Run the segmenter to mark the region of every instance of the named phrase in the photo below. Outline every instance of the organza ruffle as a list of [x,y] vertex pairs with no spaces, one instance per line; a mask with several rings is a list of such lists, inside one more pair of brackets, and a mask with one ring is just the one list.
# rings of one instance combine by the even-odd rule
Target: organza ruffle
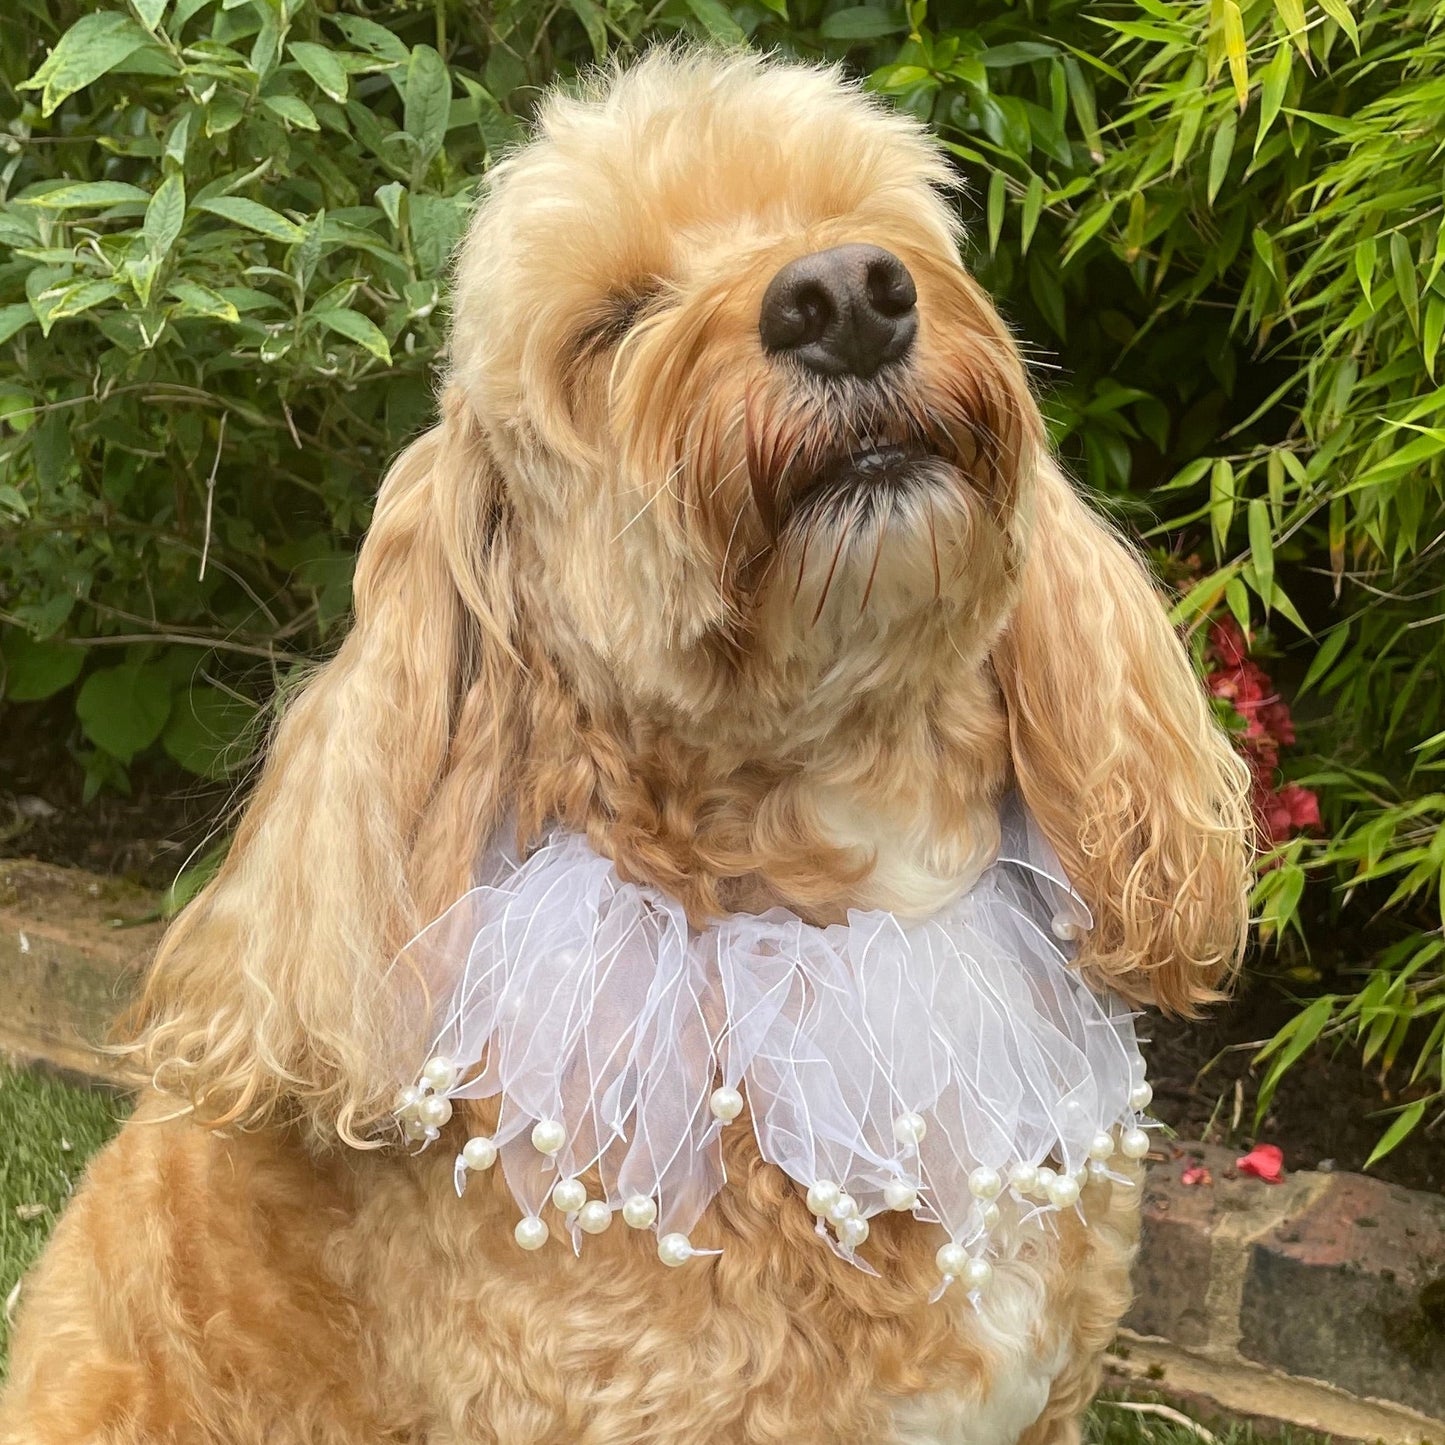
[[[838,1206],[827,1241],[850,1258],[867,1230],[841,1222],[901,1207],[943,1226],[953,1242],[973,1247],[986,1240],[993,1197],[1041,1170],[1080,1181],[1108,1155],[1099,1138],[1122,1126],[1134,1135],[1148,1094],[1130,1012],[1114,997],[1094,992],[1071,966],[1076,941],[1091,923],[1053,851],[1016,799],[1004,805],[1000,854],[968,893],[925,922],[903,922],[885,911],[851,911],[845,924],[817,928],[781,907],[692,931],[680,907],[655,888],[628,883],[578,835],[558,834],[522,862],[493,853],[477,886],[410,943],[399,962],[423,980],[435,1004],[433,1044],[398,1113],[423,1148],[439,1132],[417,1101],[501,1097],[494,1144],[510,1189],[527,1219],[539,1218],[555,1185],[596,1170],[604,1203],[669,1235],[686,1235],[725,1182],[719,1135],[742,1094],[763,1156],[827,1206],[833,1185],[857,1207]],[[1068,1207],[1077,1189],[1037,1192],[1039,1209]],[[469,1166],[458,1156],[459,1191]],[[432,1121],[451,1110],[430,1104]]]

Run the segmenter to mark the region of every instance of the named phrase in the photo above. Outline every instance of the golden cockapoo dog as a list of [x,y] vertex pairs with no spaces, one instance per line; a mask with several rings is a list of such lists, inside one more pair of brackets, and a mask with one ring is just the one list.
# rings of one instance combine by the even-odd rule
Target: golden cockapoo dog
[[[1242,944],[1246,870],[1245,784],[1142,565],[1078,498],[1046,454],[1038,412],[1011,336],[960,263],[948,165],[920,127],[820,69],[667,51],[581,94],[547,100],[535,139],[495,170],[460,258],[443,416],[386,478],[357,572],[355,629],[279,723],[265,771],[221,874],[170,930],[145,991],[139,1056],[158,1086],[92,1169],[25,1290],[0,1434],[5,1442],[483,1442],[588,1445],[844,1442],[979,1445],[1072,1440],[1126,1294],[1138,1191],[1091,1183],[1083,1211],[1017,1232],[978,1310],[956,1288],[930,1304],[938,1230],[895,1215],[873,1221],[874,1279],[821,1248],[799,1189],[761,1161],[749,1129],[727,1131],[728,1184],[693,1235],[724,1254],[677,1271],[659,1267],[652,1236],[615,1228],[573,1252],[514,1245],[515,1206],[494,1174],[454,1197],[450,1146],[411,1156],[387,1130],[397,1081],[416,1066],[426,1031],[395,999],[386,970],[402,944],[465,889],[481,843],[511,814],[529,839],[557,821],[703,919],[781,902],[821,922],[859,904],[925,916],[971,885],[998,845],[1000,796],[1018,786],[1095,914],[1079,966],[1129,998],[1181,1011],[1209,998]],[[461,1106],[454,1144],[487,1125],[487,1106]]]

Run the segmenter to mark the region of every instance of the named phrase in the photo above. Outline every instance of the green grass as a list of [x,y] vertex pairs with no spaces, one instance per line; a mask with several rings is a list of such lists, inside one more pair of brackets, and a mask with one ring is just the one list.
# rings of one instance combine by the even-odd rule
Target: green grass
[[[45,1074],[12,1070],[0,1062],[0,1300],[7,1303],[21,1275],[39,1253],[90,1157],[116,1130],[126,1107],[116,1096],[104,1092],[73,1087]],[[0,1379],[4,1373],[10,1309],[0,1310]]]
[[[71,1086],[45,1075],[11,1070],[0,1065],[0,1282],[0,1298],[8,1299],[17,1281],[37,1255],[81,1175],[87,1158],[116,1131],[126,1106],[113,1095]],[[1105,1398],[1093,1408],[1086,1423],[1085,1445],[1206,1445],[1199,1430],[1152,1412],[1160,1406],[1142,1398],[1127,1406]],[[1267,1445],[1263,1436],[1245,1424],[1225,1422],[1210,1425],[1217,1445]],[[1268,1445],[1325,1445],[1323,1439],[1284,1431],[1268,1438]],[[4,1374],[8,1322],[0,1317],[0,1379]]]

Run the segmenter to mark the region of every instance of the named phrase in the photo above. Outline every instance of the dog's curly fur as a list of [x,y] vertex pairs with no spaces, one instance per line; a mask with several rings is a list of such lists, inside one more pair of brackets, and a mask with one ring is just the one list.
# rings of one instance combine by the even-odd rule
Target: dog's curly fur
[[[1130,998],[1183,1012],[1214,996],[1242,946],[1247,859],[1245,775],[1210,714],[1144,566],[1075,494],[1046,453],[1038,412],[1011,337],[960,262],[947,165],[919,127],[820,69],[667,50],[543,107],[537,138],[495,169],[458,264],[449,375],[438,426],[407,449],[386,479],[357,570],[355,628],[279,723],[264,773],[219,876],[171,928],[147,982],[134,1054],[154,1086],[118,1140],[99,1158],[26,1289],[0,1438],[7,1442],[616,1442],[978,1442],[1071,1440],[1125,1295],[1136,1208],[1128,1189],[1090,1185],[1081,1223],[1006,1228],[1008,1258],[978,1313],[953,1292],[931,1305],[933,1231],[910,1220],[875,1220],[872,1279],[821,1249],[796,1188],[760,1160],[747,1129],[728,1130],[729,1184],[693,1237],[725,1253],[678,1271],[659,1268],[647,1237],[613,1228],[578,1260],[559,1246],[524,1255],[510,1240],[514,1206],[491,1178],[454,1198],[446,1148],[410,1158],[384,1134],[396,1081],[415,1067],[425,1014],[387,972],[399,946],[464,888],[480,843],[511,814],[527,842],[553,820],[583,832],[626,873],[675,894],[695,919],[782,902],[823,921],[858,903],[925,915],[971,883],[996,847],[1000,795],[1018,785],[1095,915],[1080,967]],[[869,382],[812,380],[759,343],[759,304],[770,277],[800,255],[862,240],[901,257],[918,286],[919,336],[910,356]],[[818,504],[810,483],[863,443],[901,439],[927,450],[911,488]]]

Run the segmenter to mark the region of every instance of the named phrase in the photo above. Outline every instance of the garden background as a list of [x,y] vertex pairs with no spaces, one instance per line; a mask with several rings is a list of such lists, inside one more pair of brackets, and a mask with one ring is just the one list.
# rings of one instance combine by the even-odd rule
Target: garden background
[[1444,769],[1445,463],[1445,5],[1397,0],[978,0],[742,0],[7,0],[0,59],[0,849],[165,878],[168,909],[190,894],[224,847],[225,815],[287,682],[335,643],[347,616],[352,559],[387,459],[428,420],[446,311],[446,267],[480,174],[521,135],[542,86],[678,33],[842,62],[893,103],[929,121],[957,161],[973,264],[1025,342],[1056,440],[1076,473],[1152,551],[1220,710],[1252,764],[1266,847],[1249,981],[1228,1036],[1237,1087],[1215,1089],[1207,1125],[1269,1132],[1282,1072],[1319,1068],[1389,1170],[1408,1157],[1440,1160],[1445,1050],[1445,816]]

